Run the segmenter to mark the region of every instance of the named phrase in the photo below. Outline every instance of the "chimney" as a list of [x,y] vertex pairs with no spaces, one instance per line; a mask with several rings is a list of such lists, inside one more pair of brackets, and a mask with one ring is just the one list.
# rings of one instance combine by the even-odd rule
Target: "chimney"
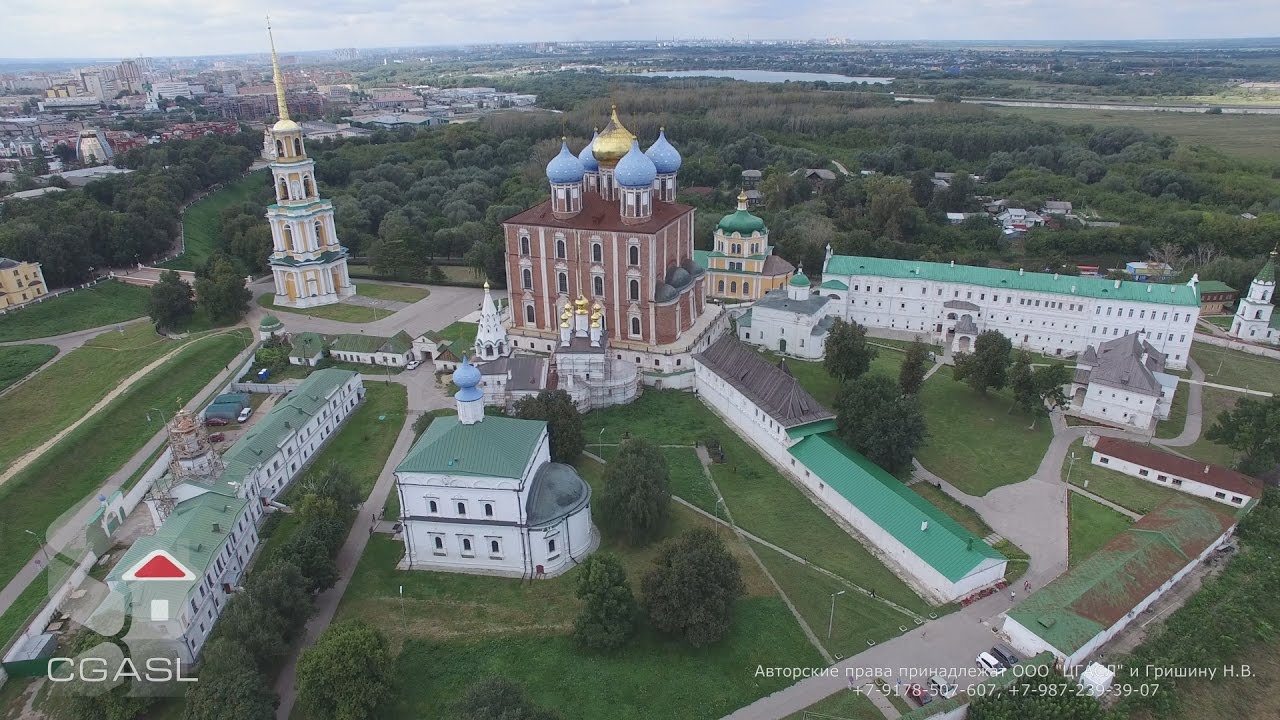
[[926,520],[927,521],[922,521],[921,526],[921,532],[923,532],[927,531],[928,527],[928,521]]
[[1019,275],[1022,276],[1025,274],[1025,269],[1020,267],[1019,270]]
[[973,547],[974,537],[969,537],[967,541],[966,547],[967,551],[972,551]]
[[955,262],[956,261],[952,260],[950,262],[950,267],[954,268],[955,266]]
[[1118,278],[1114,280],[1114,287],[1117,288],[1117,289],[1121,287],[1121,279]]
[[1055,272],[1054,275],[1054,279],[1055,281],[1059,279],[1059,274]]
[[215,533],[221,533],[220,524],[215,522],[216,523],[212,523],[212,531]]
[[1077,287],[1074,283],[1071,287],[1071,293],[1074,294],[1077,292]]
[[1147,286],[1147,292],[1150,293],[1152,292],[1153,286],[1149,284]]
[[1209,474],[1210,470],[1210,465],[1206,464],[1203,471],[1205,475]]

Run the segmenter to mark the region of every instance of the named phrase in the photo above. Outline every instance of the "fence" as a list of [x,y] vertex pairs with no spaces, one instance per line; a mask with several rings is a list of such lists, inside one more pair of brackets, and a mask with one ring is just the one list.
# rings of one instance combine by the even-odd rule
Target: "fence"
[[256,383],[234,382],[230,386],[231,392],[269,394],[286,394],[292,392],[301,382],[283,383]]
[[1280,360],[1280,350],[1267,348],[1252,344],[1197,332],[1193,337],[1194,342],[1200,342],[1246,353]]

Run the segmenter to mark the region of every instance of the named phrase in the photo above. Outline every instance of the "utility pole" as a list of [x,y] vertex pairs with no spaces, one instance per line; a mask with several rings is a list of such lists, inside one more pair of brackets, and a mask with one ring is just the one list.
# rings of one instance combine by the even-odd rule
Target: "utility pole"
[[831,594],[831,607],[829,619],[828,634],[828,640],[830,640],[832,636],[834,616],[835,602],[837,596],[845,594],[846,591],[842,590],[835,593]]

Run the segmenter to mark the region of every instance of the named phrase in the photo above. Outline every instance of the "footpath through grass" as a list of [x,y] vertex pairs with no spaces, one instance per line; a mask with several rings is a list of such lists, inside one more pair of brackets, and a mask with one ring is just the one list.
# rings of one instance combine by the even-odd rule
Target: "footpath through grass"
[[[166,354],[196,340],[176,341],[157,335],[149,324],[142,323],[102,334],[61,358],[30,380],[6,395],[1,402],[4,410],[0,415],[0,467],[4,467],[82,417],[124,379]],[[168,398],[164,407],[172,407],[172,398]]]
[[17,382],[53,358],[59,352],[55,346],[47,345],[22,345],[0,347],[0,392]]
[[183,255],[162,264],[162,267],[178,270],[195,270],[204,264],[220,244],[221,231],[220,214],[226,208],[246,202],[265,202],[260,199],[269,196],[270,186],[269,174],[264,171],[255,171],[236,181],[227,184],[189,207],[183,217],[185,247]]
[[[1207,382],[1264,391],[1280,395],[1280,361],[1201,343],[1193,343],[1191,356],[1204,373]],[[1240,398],[1247,397],[1244,393],[1205,386],[1202,393],[1202,434],[1195,444],[1178,451],[1203,461],[1229,466],[1235,461],[1237,453],[1232,449],[1208,440],[1205,436],[1221,412],[1233,409]],[[1261,399],[1263,396],[1247,396]]]
[[1082,439],[1071,445],[1068,456],[1074,452],[1077,458],[1071,472],[1070,483],[1138,514],[1145,514],[1164,501],[1183,494],[1170,488],[1160,486],[1092,463],[1093,450],[1084,446]]
[[7,584],[31,555],[17,549],[32,545],[26,529],[43,537],[47,528],[63,514],[87,499],[161,428],[158,422],[148,422],[147,415],[152,408],[171,409],[190,400],[245,347],[250,338],[246,329],[203,339],[186,346],[181,353],[144,377],[26,468],[0,487],[0,545],[14,551],[0,555],[0,585]]
[[1074,566],[1088,557],[1114,537],[1132,525],[1130,518],[1088,498],[1073,492],[1069,495],[1070,512],[1069,519],[1069,565]]
[[1013,402],[1008,390],[980,395],[966,384],[953,380],[949,371],[945,368],[925,382],[919,397],[925,413],[928,436],[917,454],[918,462],[966,494],[982,497],[995,488],[1024,481],[1035,474],[1052,439],[1051,425],[1048,418],[1040,418],[1032,430],[1030,417],[1016,410],[1009,412]]
[[341,302],[329,305],[307,308],[292,308],[275,305],[273,292],[262,293],[258,298],[258,304],[265,309],[351,323],[366,323],[375,321],[392,315],[394,311]]
[[90,288],[76,290],[0,316],[0,342],[5,342],[48,337],[127,321],[147,315],[149,289],[108,280]]

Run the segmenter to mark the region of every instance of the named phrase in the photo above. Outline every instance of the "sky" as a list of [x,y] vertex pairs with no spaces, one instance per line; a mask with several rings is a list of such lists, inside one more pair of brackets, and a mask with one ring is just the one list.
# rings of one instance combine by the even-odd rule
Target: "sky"
[[[858,40],[1096,40],[1230,38],[1277,34],[1280,23],[1280,3],[1268,0],[314,0],[310,2],[271,3],[277,45],[281,53],[351,47],[364,48],[500,42],[722,38],[800,39],[842,37]],[[0,58],[80,57],[109,59],[134,56],[206,55],[258,52],[266,50],[264,4],[256,0],[52,0],[9,3]]]

